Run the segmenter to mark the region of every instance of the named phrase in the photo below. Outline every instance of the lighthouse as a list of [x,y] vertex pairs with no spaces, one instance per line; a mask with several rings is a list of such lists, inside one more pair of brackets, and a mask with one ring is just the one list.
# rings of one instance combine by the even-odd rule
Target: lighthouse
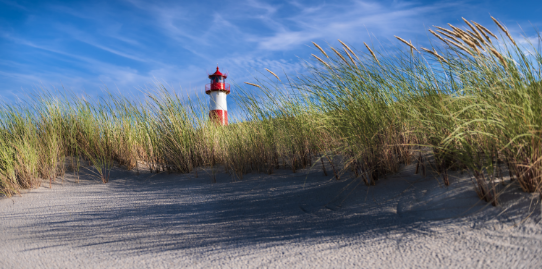
[[215,73],[209,75],[210,83],[206,85],[205,90],[206,94],[210,95],[209,112],[209,116],[211,120],[215,121],[219,124],[224,125],[228,125],[227,102],[227,96],[230,92],[230,85],[225,82],[227,75],[220,72],[218,65]]

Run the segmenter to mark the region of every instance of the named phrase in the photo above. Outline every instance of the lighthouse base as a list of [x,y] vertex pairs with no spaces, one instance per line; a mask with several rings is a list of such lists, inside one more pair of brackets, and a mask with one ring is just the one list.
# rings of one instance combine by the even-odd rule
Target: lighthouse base
[[227,110],[211,110],[209,113],[209,115],[210,119],[218,124],[224,125],[228,125],[228,119]]

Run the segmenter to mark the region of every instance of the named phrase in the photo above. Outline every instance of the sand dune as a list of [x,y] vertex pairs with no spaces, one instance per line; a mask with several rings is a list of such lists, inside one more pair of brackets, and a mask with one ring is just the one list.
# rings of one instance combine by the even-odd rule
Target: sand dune
[[30,191],[18,197],[0,199],[0,268],[252,268],[256,267],[307,268],[542,268],[542,235],[540,203],[536,196],[524,193],[512,184],[507,187],[500,206],[494,207],[479,201],[467,175],[454,174],[451,187],[444,188],[433,176],[414,175],[410,165],[397,175],[379,181],[376,187],[368,187],[344,176],[342,181],[331,180],[319,171],[293,173],[284,170],[272,175],[250,174],[241,181],[232,182],[230,175],[218,174],[216,184],[212,184],[208,170],[199,170],[199,175],[157,174],[113,171],[110,184],[103,184],[87,177],[76,183],[73,176],[67,176],[64,181]]

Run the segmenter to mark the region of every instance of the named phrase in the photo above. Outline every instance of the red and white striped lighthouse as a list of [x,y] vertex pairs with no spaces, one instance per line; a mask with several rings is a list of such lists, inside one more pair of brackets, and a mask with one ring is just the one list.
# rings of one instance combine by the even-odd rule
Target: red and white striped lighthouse
[[210,95],[209,111],[209,115],[211,119],[222,125],[228,125],[227,102],[226,98],[230,91],[230,85],[225,82],[227,75],[220,72],[218,65],[216,71],[214,74],[209,75],[210,80],[210,84],[206,84],[205,90],[206,94]]

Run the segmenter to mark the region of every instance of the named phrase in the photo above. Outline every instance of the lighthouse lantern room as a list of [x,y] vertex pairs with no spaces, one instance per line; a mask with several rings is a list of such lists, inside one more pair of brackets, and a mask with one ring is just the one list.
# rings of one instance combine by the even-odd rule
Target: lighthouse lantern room
[[218,66],[217,67],[216,72],[210,75],[209,76],[210,80],[210,84],[206,84],[205,90],[206,94],[210,95],[209,111],[209,115],[210,119],[215,121],[219,124],[224,125],[228,125],[227,102],[226,98],[230,91],[230,85],[224,82],[227,77],[227,74],[221,73]]

